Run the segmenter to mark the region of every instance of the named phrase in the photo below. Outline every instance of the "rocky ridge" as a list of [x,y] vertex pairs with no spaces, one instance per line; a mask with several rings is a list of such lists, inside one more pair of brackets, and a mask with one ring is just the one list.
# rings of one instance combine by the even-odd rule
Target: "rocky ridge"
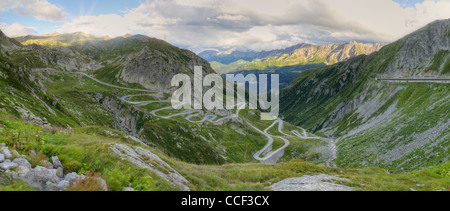
[[128,161],[137,167],[144,169],[148,169],[167,181],[176,186],[183,191],[188,191],[190,190],[189,186],[192,185],[186,179],[169,165],[156,155],[147,150],[140,147],[131,147],[126,145],[120,144],[116,144],[114,145],[110,145],[110,150],[119,156],[124,160]]
[[[249,70],[273,67],[314,64],[323,63],[329,65],[334,64],[338,62],[345,61],[356,56],[364,54],[368,55],[381,49],[386,44],[380,43],[359,43],[355,41],[347,43],[341,43],[319,46],[320,45],[305,44],[301,44],[284,49],[278,50],[257,52],[251,51],[247,52],[233,51],[225,53],[222,52],[208,51],[198,54],[210,62],[213,62],[215,70],[221,73],[233,72],[241,70]],[[218,62],[220,64],[214,64],[214,62]]]

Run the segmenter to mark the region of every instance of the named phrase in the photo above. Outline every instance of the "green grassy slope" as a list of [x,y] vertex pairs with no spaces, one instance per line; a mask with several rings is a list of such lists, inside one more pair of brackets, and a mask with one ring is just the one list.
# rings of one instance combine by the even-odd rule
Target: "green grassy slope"
[[[47,157],[58,155],[67,172],[83,173],[88,171],[101,173],[101,177],[104,178],[110,190],[119,191],[130,185],[138,191],[159,190],[177,190],[177,188],[157,176],[155,173],[137,168],[126,161],[113,154],[107,147],[111,144],[124,144],[134,146],[139,144],[125,137],[123,133],[104,127],[81,127],[73,129],[51,128],[36,125],[19,120],[7,114],[2,110],[0,116],[0,143],[5,143],[12,149],[17,149],[19,153],[27,155],[31,149],[42,153]],[[376,168],[348,169],[340,169],[318,166],[299,160],[293,160],[276,164],[260,164],[254,163],[218,165],[197,165],[175,160],[161,152],[147,146],[141,146],[156,154],[183,175],[191,184],[191,189],[196,191],[213,190],[268,190],[268,186],[286,178],[308,175],[323,174],[337,175],[352,180],[343,184],[358,188],[362,190],[393,190],[408,191],[412,188],[419,190],[448,190],[450,183],[450,167],[448,163],[439,166],[405,174],[387,174],[384,170]],[[34,190],[23,182],[9,179],[0,173],[0,190]],[[117,136],[111,136],[103,131],[111,130]]]

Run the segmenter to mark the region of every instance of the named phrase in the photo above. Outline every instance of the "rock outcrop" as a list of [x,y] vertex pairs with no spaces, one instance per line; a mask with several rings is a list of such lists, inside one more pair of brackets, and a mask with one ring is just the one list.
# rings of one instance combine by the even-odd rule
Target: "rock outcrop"
[[122,64],[123,66],[121,73],[118,77],[126,82],[139,84],[148,89],[153,90],[167,92],[171,87],[171,79],[177,74],[185,74],[193,76],[194,66],[202,66],[204,75],[215,73],[207,61],[206,61],[189,51],[177,51],[169,49],[163,52],[145,47],[141,51],[135,54],[131,54],[127,56]]
[[306,175],[301,177],[295,178],[289,178],[281,181],[270,186],[270,189],[274,191],[354,191],[358,189],[351,187],[344,185],[334,183],[333,180],[338,181],[350,181],[347,179],[345,179],[334,176],[328,175]]
[[111,151],[118,155],[124,160],[128,161],[134,165],[139,168],[150,170],[163,179],[178,187],[181,191],[189,191],[190,183],[185,178],[169,165],[156,155],[147,150],[140,147],[131,147],[126,145],[120,144],[116,144],[110,146]]
[[[24,155],[13,156],[22,158],[17,158],[12,161],[9,159],[1,159],[10,154],[10,150],[2,145],[0,149],[0,173],[2,171],[13,178],[22,180],[31,186],[41,191],[64,191],[68,189],[71,184],[76,184],[76,182],[85,179],[86,175],[79,175],[76,173],[70,173],[64,176],[63,167],[57,156],[52,157],[53,163],[44,160],[42,163],[47,165],[47,167],[37,166],[33,168]],[[102,178],[98,177],[97,179],[104,191],[108,190],[106,183]],[[7,156],[11,159],[13,157]]]

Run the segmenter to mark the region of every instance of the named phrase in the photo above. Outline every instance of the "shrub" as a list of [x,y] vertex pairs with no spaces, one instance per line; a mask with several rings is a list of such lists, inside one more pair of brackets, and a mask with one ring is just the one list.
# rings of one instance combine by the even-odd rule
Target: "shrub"
[[42,153],[38,151],[37,153],[30,153],[30,156],[29,161],[32,167],[36,167],[38,165],[42,165],[40,164],[44,161],[47,161],[47,157]]

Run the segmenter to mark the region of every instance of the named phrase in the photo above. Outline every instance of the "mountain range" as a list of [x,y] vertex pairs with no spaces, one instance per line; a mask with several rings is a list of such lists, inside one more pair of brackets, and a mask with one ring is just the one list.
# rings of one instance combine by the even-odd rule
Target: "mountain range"
[[347,43],[340,43],[321,46],[309,44],[300,44],[284,49],[277,50],[256,52],[257,51],[249,51],[245,52],[232,50],[224,51],[205,51],[199,54],[199,56],[209,61],[214,69],[220,74],[246,70],[264,70],[270,68],[299,65],[322,64],[329,65],[337,63],[362,54],[368,55],[378,50],[386,44],[380,43],[359,43],[355,41]]
[[[164,41],[141,35],[130,35],[114,38],[99,38],[81,33],[9,38],[0,32],[0,157],[13,153],[10,159],[26,158],[32,172],[48,162],[48,158],[58,156],[65,175],[69,172],[81,173],[92,172],[99,173],[110,190],[122,190],[129,188],[138,190],[275,190],[278,183],[292,178],[334,175],[326,187],[338,187],[342,190],[445,190],[450,186],[449,145],[449,126],[450,88],[448,82],[450,69],[450,20],[439,20],[391,44],[363,44],[355,42],[322,46],[303,44],[286,49],[266,52],[203,52],[199,56],[188,50],[176,47]],[[260,121],[260,110],[241,109],[209,110],[173,110],[169,100],[174,89],[171,85],[171,78],[178,73],[193,75],[194,66],[202,66],[204,75],[221,71],[215,68],[219,62],[235,71],[297,71],[292,82],[286,82],[286,88],[281,90],[280,107],[282,114],[276,121]],[[24,167],[14,169],[13,160],[1,159],[0,164],[0,190],[42,190],[50,186],[44,180],[33,183],[23,175]],[[48,172],[59,172],[50,166]],[[218,60],[210,65],[207,60]],[[424,80],[417,83],[412,78]]]

